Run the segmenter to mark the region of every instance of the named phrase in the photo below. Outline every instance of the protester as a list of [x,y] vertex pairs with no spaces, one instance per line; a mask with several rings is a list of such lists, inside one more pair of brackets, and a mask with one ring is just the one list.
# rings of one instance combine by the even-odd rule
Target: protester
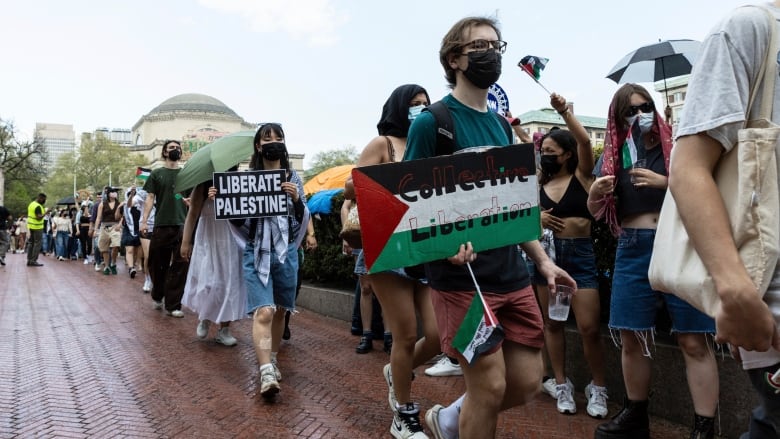
[[40,192],[37,197],[28,205],[27,218],[25,225],[28,234],[26,243],[24,247],[27,253],[27,266],[43,266],[37,261],[41,250],[43,237],[43,220],[45,213],[44,205],[46,201],[46,195]]
[[16,237],[16,253],[24,253],[26,250],[26,245],[28,232],[27,223],[27,213],[22,213],[17,219],[15,223],[15,229],[14,233]]
[[57,260],[62,261],[68,259],[67,254],[71,230],[70,221],[67,216],[67,212],[65,209],[61,209],[58,214],[53,220],[52,228],[54,233],[55,245],[55,255]]
[[[677,130],[677,143],[670,171],[669,186],[694,247],[712,276],[717,291],[722,301],[720,312],[715,316],[718,340],[738,348],[733,350],[747,372],[760,405],[753,411],[748,430],[741,438],[780,438],[780,397],[774,375],[780,368],[780,341],[777,330],[780,314],[780,272],[775,268],[769,287],[762,300],[735,247],[727,214],[713,180],[713,171],[720,157],[737,145],[738,133],[748,119],[758,117],[760,98],[749,109],[750,96],[769,45],[770,25],[767,15],[761,8],[738,8],[713,28],[703,43],[689,83],[684,109]],[[712,438],[711,420],[697,408],[695,423],[703,438]],[[780,95],[774,87],[772,122],[779,124]],[[777,81],[776,55],[770,52],[766,75],[773,75]],[[766,5],[776,21],[780,18],[780,0]],[[714,383],[707,381],[707,385],[717,386],[717,377]],[[761,97],[764,90],[760,87],[757,95]]]
[[117,263],[121,238],[121,207],[118,199],[118,190],[115,188],[109,188],[107,195],[107,199],[103,199],[98,208],[97,218],[95,221],[95,229],[99,231],[99,236],[98,245],[104,262],[103,267],[103,275],[117,274]]
[[8,226],[12,219],[10,211],[2,205],[0,205],[0,265],[5,267],[6,263],[5,260],[7,252],[9,248],[10,243],[9,228]]
[[[149,252],[150,238],[153,234],[154,226],[154,221],[156,212],[156,208],[153,206],[146,222],[147,227],[146,232],[142,234],[140,231],[140,223],[141,219],[138,220],[138,234],[140,238],[141,246],[141,252],[143,255],[143,270],[145,279],[142,289],[143,293],[150,293],[153,285],[151,279],[149,264]],[[147,195],[147,192],[140,187],[136,187],[136,194],[134,198],[143,209]]]
[[[390,431],[395,438],[412,438],[423,437],[419,405],[411,398],[411,381],[413,369],[427,361],[440,352],[438,332],[428,287],[425,282],[413,276],[403,268],[364,275],[381,304],[385,321],[385,329],[392,328],[393,338],[390,363],[382,370],[389,387],[388,399],[393,416]],[[430,102],[427,91],[417,84],[406,84],[396,88],[385,102],[377,128],[379,135],[371,140],[362,151],[357,163],[358,167],[397,162],[403,158],[407,144],[407,137],[411,123]],[[361,296],[361,313],[363,320],[363,341],[371,338],[370,318],[366,314],[372,308],[368,297]],[[355,189],[350,177],[346,182],[344,197],[348,200],[355,199]],[[356,264],[356,271],[366,272],[364,255],[361,251]],[[422,337],[418,340],[417,314],[422,324]]]
[[182,153],[181,144],[174,140],[167,140],[163,146],[162,155],[164,166],[153,170],[143,188],[147,193],[139,231],[142,237],[149,229],[148,223],[153,207],[156,207],[154,231],[147,254],[153,287],[151,294],[155,309],[162,309],[164,304],[167,315],[179,318],[185,316],[181,310],[181,302],[189,263],[181,257],[180,247],[182,236],[182,229],[186,215],[184,202],[179,194],[174,191],[175,180],[180,170],[178,163]]
[[52,230],[52,218],[50,210],[46,208],[45,213],[43,220],[42,240],[42,244],[41,253],[45,256],[53,252],[54,244]]
[[136,188],[132,186],[125,191],[125,202],[121,205],[122,225],[121,244],[125,249],[125,260],[129,275],[131,279],[135,278],[137,271],[138,262],[144,257],[138,232],[139,228],[139,222],[143,208],[143,204],[139,202],[136,196]]
[[[544,340],[542,317],[531,287],[528,271],[516,244],[481,252],[477,255],[469,242],[461,244],[452,257],[426,264],[426,272],[432,290],[431,297],[438,324],[442,352],[459,359],[464,375],[467,392],[447,408],[437,405],[426,413],[426,422],[436,438],[473,437],[495,437],[498,412],[529,402],[539,392],[542,375],[541,348]],[[506,48],[495,19],[469,16],[457,22],[443,38],[439,56],[452,92],[442,99],[452,117],[454,124],[455,150],[486,145],[504,146],[515,142],[507,133],[502,120],[487,108],[487,89],[498,80],[501,72],[501,55]],[[471,365],[452,345],[453,338],[474,296],[474,284],[465,266],[469,262],[485,298],[505,332],[505,339],[492,350],[481,355]],[[437,122],[432,114],[424,112],[416,118],[409,131],[405,161],[436,156]],[[522,248],[535,263],[550,288],[560,284],[576,288],[576,282],[548,258],[537,240],[520,244]]]
[[89,236],[90,218],[90,210],[88,205],[85,200],[82,204],[76,219],[76,223],[77,227],[76,231],[76,235],[79,240],[81,250],[81,254],[84,260],[83,264],[87,265],[91,263],[92,241]]
[[100,251],[98,243],[100,234],[98,230],[95,228],[94,224],[98,214],[98,208],[99,208],[104,196],[109,188],[107,185],[103,190],[103,192],[96,195],[96,200],[90,208],[90,227],[88,235],[92,240],[92,248],[94,253],[93,258],[95,271],[101,271],[103,263],[102,255]]
[[[588,190],[593,182],[594,161],[592,147],[588,133],[572,113],[564,98],[553,92],[550,101],[551,105],[563,118],[569,130],[555,129],[548,132],[541,140],[540,200],[542,226],[553,232],[553,245],[556,264],[570,274],[577,283],[577,293],[572,300],[571,309],[576,317],[577,328],[582,336],[584,356],[594,379],[584,389],[588,401],[586,410],[589,415],[596,418],[604,418],[608,413],[605,381],[604,348],[600,332],[600,304],[598,278],[591,234],[591,216],[587,207]],[[545,343],[554,376],[543,382],[543,390],[557,400],[557,408],[560,413],[576,414],[576,406],[573,396],[574,387],[565,372],[565,344],[564,323],[550,319],[548,313],[549,292],[544,278],[534,272],[537,295],[545,322]]]
[[197,338],[203,339],[208,336],[209,327],[212,322],[220,325],[215,341],[226,346],[235,346],[238,340],[230,333],[229,325],[233,321],[240,320],[246,314],[247,295],[242,268],[242,250],[234,239],[228,222],[215,219],[214,201],[207,198],[207,190],[213,183],[210,181],[199,185],[192,191],[190,208],[185,221],[180,252],[182,258],[189,261],[190,267],[187,276],[182,303],[197,313],[199,322],[196,331]]
[[[596,439],[617,438],[649,438],[648,402],[651,380],[651,346],[654,336],[658,300],[664,300],[672,321],[672,332],[676,334],[686,365],[688,384],[696,414],[707,419],[705,432],[711,430],[718,403],[719,387],[717,364],[707,336],[715,332],[714,321],[677,297],[655,291],[651,287],[647,275],[659,215],[667,185],[667,176],[671,147],[671,130],[657,111],[648,90],[636,84],[625,84],[614,94],[609,110],[601,176],[591,186],[587,207],[595,218],[604,218],[614,231],[619,232],[613,279],[609,324],[610,329],[619,332],[623,378],[627,394],[623,408],[610,422],[599,425],[595,434]],[[636,160],[645,160],[645,168],[633,166]]]

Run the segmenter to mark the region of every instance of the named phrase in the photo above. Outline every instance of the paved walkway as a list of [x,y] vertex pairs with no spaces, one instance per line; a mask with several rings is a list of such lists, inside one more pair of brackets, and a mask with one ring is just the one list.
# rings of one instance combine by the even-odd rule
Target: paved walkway
[[[349,335],[349,324],[304,310],[292,319],[292,340],[284,343],[278,358],[283,375],[282,390],[275,403],[267,403],[259,396],[257,364],[251,342],[250,322],[246,319],[231,326],[240,343],[231,349],[214,343],[214,327],[207,341],[195,338],[196,316],[188,310],[181,320],[152,309],[152,299],[141,291],[143,276],[131,281],[120,263],[120,275],[105,276],[79,261],[59,262],[50,257],[41,258],[45,267],[25,267],[25,254],[8,254],[6,267],[0,269],[0,438],[55,437],[248,438],[388,438],[391,417],[387,404],[387,388],[380,371],[389,358],[380,349],[366,355],[354,354],[357,338]],[[556,413],[554,400],[543,394],[528,406],[501,414],[498,430],[499,438],[591,438],[598,422],[586,416],[582,392],[577,394],[579,413],[571,417]],[[461,377],[433,378],[425,376],[419,368],[412,390],[424,410],[439,402],[450,402],[465,389]],[[653,419],[653,438],[686,438],[684,428]]]

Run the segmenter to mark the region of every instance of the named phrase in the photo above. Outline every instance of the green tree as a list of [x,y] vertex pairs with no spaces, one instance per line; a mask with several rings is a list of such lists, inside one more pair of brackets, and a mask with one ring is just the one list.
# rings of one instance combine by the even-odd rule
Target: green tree
[[41,191],[42,183],[45,178],[45,168],[41,165],[45,162],[46,156],[45,147],[39,142],[23,141],[19,139],[13,122],[0,119],[0,203],[13,212],[15,216],[24,211],[32,199]]
[[96,138],[83,136],[80,146],[75,152],[62,155],[58,160],[46,184],[47,195],[57,199],[72,195],[74,183],[74,176],[77,189],[87,188],[98,191],[110,182],[113,187],[125,187],[134,183],[136,167],[147,165],[146,160],[141,154],[134,154],[116,143],[99,134]]
[[313,164],[311,168],[305,171],[305,181],[323,171],[336,166],[348,164],[354,164],[358,161],[359,155],[354,146],[345,146],[345,147],[319,152],[313,156]]

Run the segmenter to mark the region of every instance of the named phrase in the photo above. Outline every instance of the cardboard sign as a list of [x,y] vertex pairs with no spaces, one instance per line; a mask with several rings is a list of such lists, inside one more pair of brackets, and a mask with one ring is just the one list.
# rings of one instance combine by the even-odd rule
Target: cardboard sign
[[352,173],[356,193],[365,260],[370,273],[378,272],[446,258],[455,254],[460,244],[470,241],[477,252],[498,247],[540,239],[541,229],[538,190],[533,143],[493,148],[475,148],[447,156],[355,168]]
[[214,173],[214,185],[218,191],[215,200],[215,219],[228,219],[251,218],[271,216],[288,215],[289,211],[288,197],[281,187],[286,178],[284,170],[261,170],[257,171]]

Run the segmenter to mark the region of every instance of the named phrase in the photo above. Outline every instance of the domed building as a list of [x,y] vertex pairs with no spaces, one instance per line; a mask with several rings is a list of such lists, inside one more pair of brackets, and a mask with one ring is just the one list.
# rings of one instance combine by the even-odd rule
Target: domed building
[[[161,165],[162,144],[165,140],[174,139],[182,142],[184,161],[202,146],[231,133],[256,129],[257,124],[247,122],[233,110],[218,99],[204,94],[190,93],[174,96],[162,102],[138,120],[132,128],[132,137],[135,143],[130,149],[146,157],[151,167],[157,167]],[[302,169],[303,155],[290,153],[291,164],[296,170]]]

